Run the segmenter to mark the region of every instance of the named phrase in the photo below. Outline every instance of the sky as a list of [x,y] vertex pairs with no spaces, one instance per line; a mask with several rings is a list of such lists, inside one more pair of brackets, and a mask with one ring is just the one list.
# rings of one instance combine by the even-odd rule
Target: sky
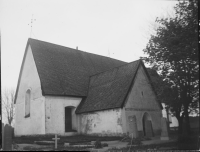
[[138,59],[142,56],[146,56],[143,51],[153,31],[152,31],[156,26],[155,21],[156,17],[166,17],[168,14],[173,12],[173,7],[178,2],[171,0],[41,0],[0,0],[0,21],[1,43],[1,84],[2,90],[5,88],[11,88],[16,89],[18,79],[21,65],[27,41],[29,37],[36,39],[73,48],[77,48],[80,50],[105,56],[128,62],[131,62]]

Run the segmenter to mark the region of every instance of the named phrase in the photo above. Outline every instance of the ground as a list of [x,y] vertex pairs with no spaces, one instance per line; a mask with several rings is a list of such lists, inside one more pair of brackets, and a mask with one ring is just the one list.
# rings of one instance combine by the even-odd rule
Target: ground
[[[83,150],[102,151],[108,151],[110,152],[118,150],[122,151],[126,151],[131,150],[131,151],[140,150],[198,150],[199,148],[198,141],[199,135],[199,131],[192,131],[192,132],[189,137],[185,138],[183,137],[179,139],[178,140],[177,131],[171,131],[170,134],[170,140],[168,141],[161,141],[159,137],[147,138],[140,138],[132,140],[132,144],[131,144],[131,140],[130,138],[118,137],[103,137],[95,136],[79,135],[67,137],[58,137],[61,138],[58,143],[58,149],[64,151],[69,151],[74,150],[79,151]],[[45,144],[40,143],[39,145],[34,144],[34,141],[52,141],[53,136],[48,135],[50,136],[36,136],[32,137],[28,136],[20,137],[15,137],[13,141],[15,146],[18,145],[18,148],[23,146],[23,150],[30,150],[34,151],[41,150],[54,150],[54,145],[53,143]],[[91,150],[91,141],[95,141],[98,140],[102,142],[103,143],[107,143],[108,145],[109,146],[98,150],[93,148]],[[64,143],[70,143],[70,145],[79,145],[79,147],[64,147]],[[81,145],[88,145],[88,147],[81,147]],[[22,147],[21,149],[18,150],[22,150]]]
[[[124,138],[122,137],[114,137],[116,136],[109,137],[105,136],[107,137],[92,136],[84,135],[77,135],[73,136],[64,136],[66,137],[59,136],[60,140],[59,139],[58,144],[63,145],[65,143],[84,143],[93,141],[97,141],[95,140],[98,139],[101,141],[107,141],[120,140]],[[56,137],[53,135],[42,136],[38,135],[40,136],[28,136],[16,137],[14,138],[14,142],[18,144],[23,143],[30,144],[34,144],[34,141],[53,141],[52,138]]]

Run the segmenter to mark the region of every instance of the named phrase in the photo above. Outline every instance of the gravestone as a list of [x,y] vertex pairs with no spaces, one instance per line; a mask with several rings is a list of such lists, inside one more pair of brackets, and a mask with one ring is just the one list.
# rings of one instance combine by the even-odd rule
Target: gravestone
[[136,116],[129,116],[129,124],[130,132],[129,136],[132,138],[137,138],[138,136],[138,132],[137,125]]
[[153,133],[152,122],[150,120],[146,120],[145,123],[145,136],[148,137],[153,137]]
[[161,130],[162,128],[161,133],[161,140],[169,140],[169,136],[168,129],[167,119],[163,117],[162,119],[161,117]]
[[4,137],[3,141],[4,139],[3,144],[3,150],[7,151],[11,151],[12,149],[12,127],[10,125],[6,124],[4,128],[4,134],[3,139]]

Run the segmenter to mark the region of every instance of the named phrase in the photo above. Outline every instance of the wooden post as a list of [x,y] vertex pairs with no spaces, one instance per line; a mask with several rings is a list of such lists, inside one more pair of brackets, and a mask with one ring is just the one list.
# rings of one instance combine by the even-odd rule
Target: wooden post
[[4,123],[2,123],[2,149],[4,149]]
[[4,135],[3,141],[4,139],[4,143],[3,147],[4,149],[2,150],[7,151],[11,151],[12,149],[12,127],[10,125],[6,124],[4,128],[4,133],[3,137]]
[[52,138],[52,140],[55,140],[55,149],[57,149],[57,140],[61,139],[59,138],[57,138],[57,134],[55,134],[55,138]]

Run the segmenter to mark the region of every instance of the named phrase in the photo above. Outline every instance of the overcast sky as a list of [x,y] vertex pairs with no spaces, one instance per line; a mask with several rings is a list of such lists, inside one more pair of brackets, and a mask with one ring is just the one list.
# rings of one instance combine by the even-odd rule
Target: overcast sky
[[[27,41],[29,37],[40,40],[62,45],[68,47],[77,48],[84,51],[107,56],[124,61],[129,62],[139,59],[140,56],[144,56],[143,51],[147,43],[153,28],[156,17],[161,17],[166,16],[173,11],[173,7],[178,1],[162,0],[0,0],[0,19],[1,41],[1,75],[2,89],[7,88],[12,88],[16,89],[20,69]],[[32,16],[34,20],[32,26],[32,34],[30,25]]]

